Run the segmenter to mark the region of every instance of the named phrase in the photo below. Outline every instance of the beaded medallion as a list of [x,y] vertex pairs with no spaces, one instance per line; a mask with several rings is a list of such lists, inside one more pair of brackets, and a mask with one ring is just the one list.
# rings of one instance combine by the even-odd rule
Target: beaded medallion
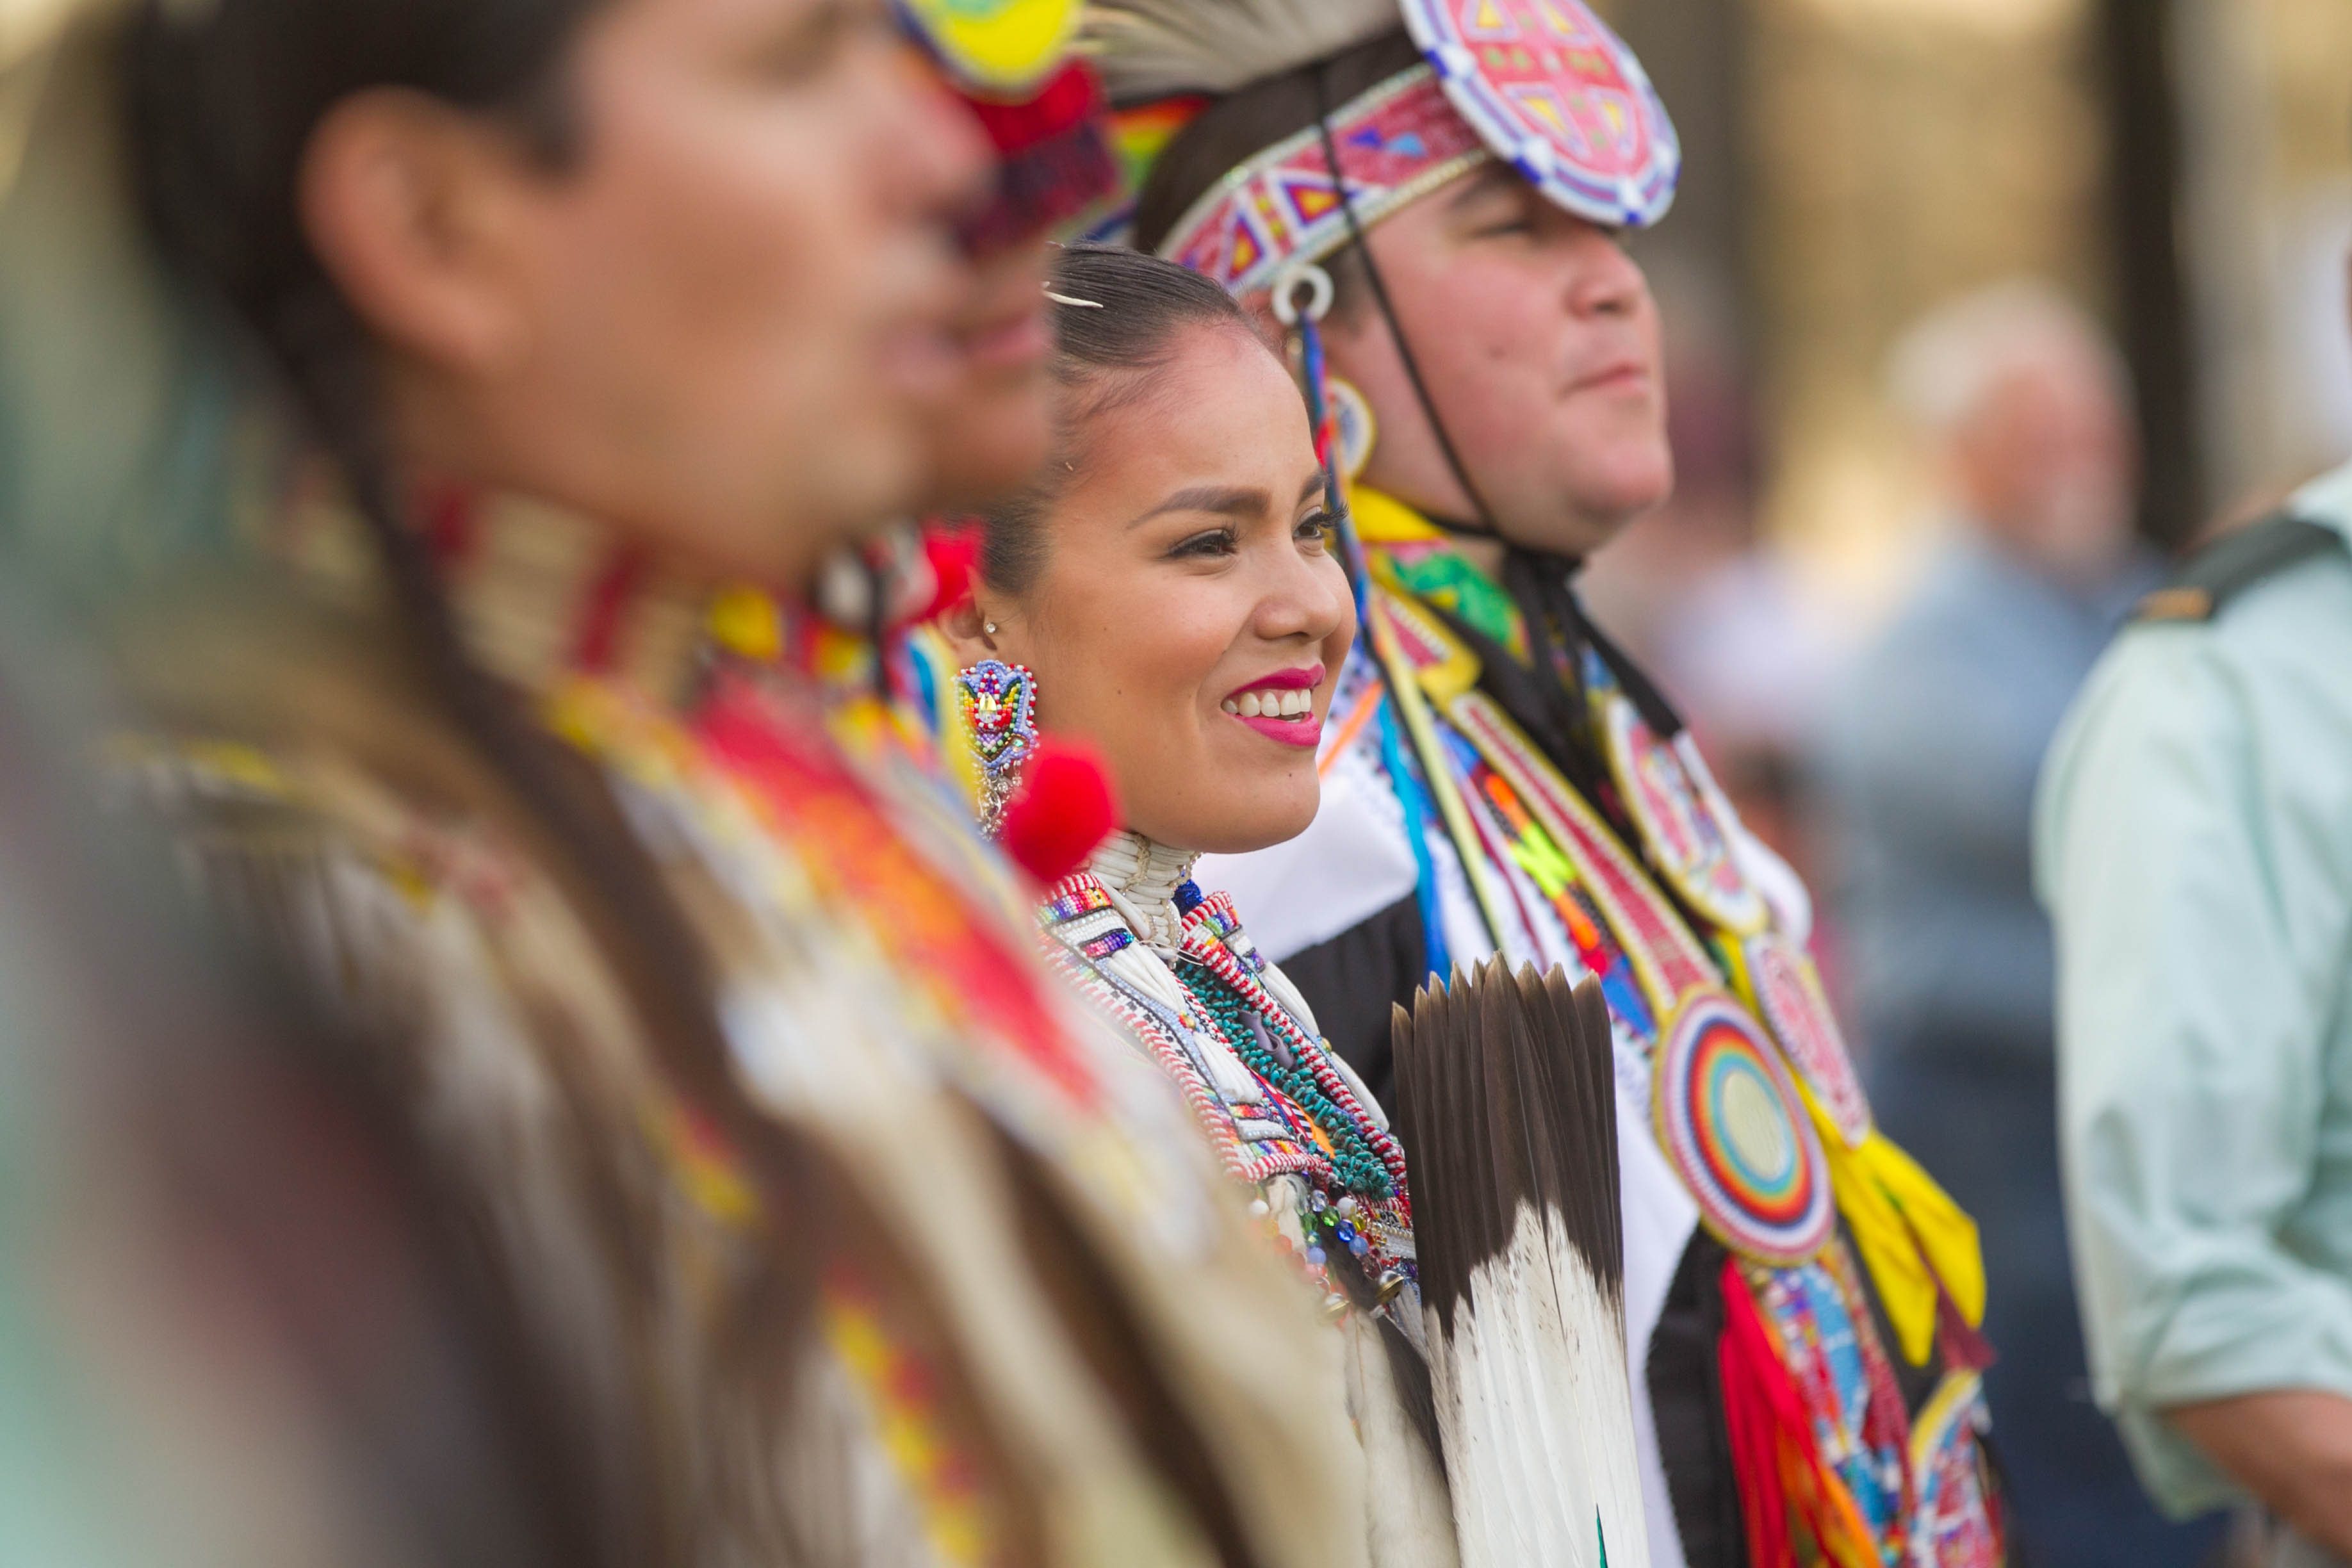
[[1735,860],[1730,832],[1717,805],[1717,794],[1695,748],[1679,736],[1671,743],[1656,736],[1630,700],[1612,686],[1595,692],[1600,726],[1613,778],[1652,864],[1661,877],[1706,921],[1740,937],[1766,929],[1769,909]]
[[1790,1064],[1807,1087],[1849,1147],[1859,1149],[1874,1129],[1872,1110],[1811,956],[1778,933],[1769,931],[1752,936],[1734,951],[1742,991],[1771,1031]]
[[1718,991],[1688,997],[1664,1030],[1654,1064],[1654,1115],[1661,1146],[1684,1181],[1709,1229],[1734,1251],[1754,1261],[1782,1267],[1802,1263],[1815,1256],[1833,1231],[1833,1194],[1826,1157],[1780,1058],[1736,1001]]
[[1404,0],[1403,14],[1411,34],[1437,71],[1450,102],[1493,152],[1559,206],[1606,227],[1646,226],[1662,217],[1674,198],[1680,165],[1680,146],[1668,115],[1634,55],[1581,0]]

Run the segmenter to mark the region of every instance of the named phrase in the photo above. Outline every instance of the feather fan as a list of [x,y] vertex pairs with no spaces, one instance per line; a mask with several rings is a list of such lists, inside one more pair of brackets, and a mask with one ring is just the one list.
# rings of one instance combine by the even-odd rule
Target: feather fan
[[1081,20],[1080,48],[1093,58],[1113,101],[1126,103],[1184,93],[1226,94],[1265,78],[1320,59],[1404,25],[1396,0],[1096,0],[1087,5]]
[[1446,988],[1431,985],[1392,1016],[1400,1131],[1411,1159],[1415,1234],[1436,1409],[1465,1568],[1541,1564],[1548,1568],[1646,1568],[1648,1553],[1636,1467],[1625,1336],[1614,1064],[1607,1016],[1597,984],[1588,978],[1572,988],[1558,968],[1542,977],[1493,962]]

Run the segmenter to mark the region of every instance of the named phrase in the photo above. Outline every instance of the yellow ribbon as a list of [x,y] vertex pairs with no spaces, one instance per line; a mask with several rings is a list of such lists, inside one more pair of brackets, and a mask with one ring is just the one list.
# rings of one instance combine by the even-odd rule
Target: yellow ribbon
[[1972,1219],[1904,1152],[1874,1129],[1859,1147],[1850,1146],[1801,1079],[1796,1085],[1827,1153],[1834,1194],[1875,1286],[1906,1362],[1924,1366],[1934,1344],[1938,1282],[1971,1328],[1982,1323],[1986,1287],[1978,1230]]

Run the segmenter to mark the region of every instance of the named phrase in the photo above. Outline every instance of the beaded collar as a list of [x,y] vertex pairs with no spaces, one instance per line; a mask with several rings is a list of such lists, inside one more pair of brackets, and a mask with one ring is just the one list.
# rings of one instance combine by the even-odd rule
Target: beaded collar
[[1155,950],[1171,953],[1183,946],[1185,920],[1177,901],[1178,889],[1190,881],[1200,854],[1161,845],[1123,828],[1108,837],[1091,857],[1090,870],[1139,939]]
[[[699,695],[712,609],[721,597],[716,584],[671,567],[598,520],[521,495],[427,481],[412,490],[412,516],[436,565],[457,632],[469,655],[489,672],[528,692],[541,693],[577,675],[609,680],[662,711],[678,712]],[[264,548],[320,590],[343,599],[361,602],[381,592],[382,573],[373,543],[357,523],[340,484],[323,466],[305,472],[270,523]]]

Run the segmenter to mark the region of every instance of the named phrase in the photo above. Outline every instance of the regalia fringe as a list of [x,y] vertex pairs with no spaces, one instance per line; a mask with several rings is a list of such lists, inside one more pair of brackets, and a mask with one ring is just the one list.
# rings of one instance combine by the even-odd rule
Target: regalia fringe
[[1332,56],[1403,25],[1395,0],[1111,0],[1088,5],[1081,26],[1079,48],[1092,57],[1114,102],[1129,103],[1181,93],[1226,94],[1268,77]]
[[1416,1231],[1433,1390],[1465,1568],[1507,1564],[1644,1568],[1649,1559],[1637,1477],[1623,1321],[1623,1245],[1620,1207],[1613,1050],[1599,984],[1492,963],[1445,987],[1430,986],[1393,1015],[1399,1128],[1412,1165]]

